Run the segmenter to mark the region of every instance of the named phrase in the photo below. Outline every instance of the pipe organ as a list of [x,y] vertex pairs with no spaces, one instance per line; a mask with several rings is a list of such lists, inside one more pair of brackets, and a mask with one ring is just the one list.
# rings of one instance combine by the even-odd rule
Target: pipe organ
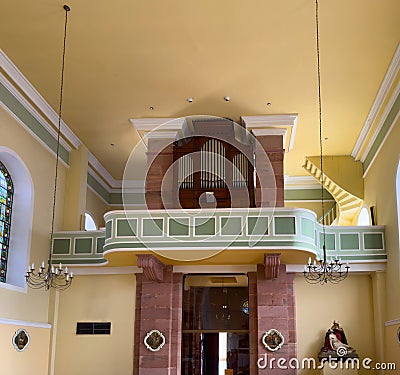
[[[247,157],[230,143],[209,137],[195,137],[183,140],[174,143],[173,156],[176,170],[175,175],[176,184],[175,188],[179,191],[179,201],[182,208],[192,208],[207,207],[208,203],[219,208],[236,207],[255,207],[254,199],[253,168],[248,156],[253,156],[251,145],[246,145]],[[207,199],[211,194],[214,198],[213,203]],[[200,203],[204,199],[204,205]]]

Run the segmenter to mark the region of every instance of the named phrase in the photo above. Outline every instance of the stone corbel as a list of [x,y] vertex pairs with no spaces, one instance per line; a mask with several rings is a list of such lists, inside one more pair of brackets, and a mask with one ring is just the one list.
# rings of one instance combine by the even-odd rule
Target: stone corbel
[[281,254],[279,253],[273,253],[271,254],[264,254],[265,274],[265,278],[268,280],[276,279],[277,278],[279,273],[280,259]]
[[143,268],[143,273],[145,277],[149,280],[159,282],[163,282],[164,276],[164,268],[165,268],[164,264],[157,259],[154,255],[148,254],[138,254],[137,257],[138,257],[137,266]]

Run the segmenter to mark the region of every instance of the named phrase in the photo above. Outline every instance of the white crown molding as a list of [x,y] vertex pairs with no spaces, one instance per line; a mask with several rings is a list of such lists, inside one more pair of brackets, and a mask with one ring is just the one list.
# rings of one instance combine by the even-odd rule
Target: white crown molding
[[124,267],[69,267],[69,269],[73,271],[74,275],[112,275],[123,275],[130,274],[143,273],[143,269],[139,267],[135,266],[128,266]]
[[[28,97],[45,115],[52,123],[58,129],[58,115],[41,95],[33,86],[22,73],[8,57],[1,48],[0,51],[0,66],[10,77],[15,83]],[[62,119],[61,122],[61,133],[66,140],[76,148],[78,148],[82,143],[81,141],[66,124]]]
[[374,101],[372,106],[363,126],[359,136],[352,151],[351,156],[357,160],[359,160],[360,156],[360,152],[365,142],[369,132],[379,113],[382,105],[400,69],[400,43],[399,43],[396,50],[388,69],[382,82]]
[[385,327],[387,327],[395,325],[400,325],[400,317],[399,319],[395,319],[393,320],[387,321],[384,323]]
[[28,321],[16,320],[0,318],[0,324],[7,325],[13,325],[21,327],[28,327],[51,329],[51,324],[46,323],[34,322]]
[[122,180],[118,180],[114,179],[111,175],[106,169],[90,151],[89,153],[88,160],[89,164],[92,168],[88,167],[90,171],[95,171],[97,175],[101,177],[101,179],[107,183],[109,188],[122,188]]
[[[399,82],[393,92],[385,108],[374,132],[368,143],[366,148],[363,154],[362,155],[360,160],[364,163],[375,141],[385,122],[389,113],[391,110],[393,105],[397,98],[400,93],[400,82]],[[375,153],[378,154],[378,152]],[[384,143],[383,141],[382,144]]]
[[285,189],[291,190],[314,189],[319,189],[322,187],[319,183],[314,177],[310,176],[294,176],[284,175],[284,181]]
[[252,131],[254,135],[256,138],[260,136],[268,136],[275,135],[282,136],[282,148],[286,148],[286,139],[287,129],[281,128],[266,128],[262,129],[253,129]]
[[181,130],[186,121],[184,117],[178,118],[130,118],[130,121],[137,131],[143,131],[147,132],[160,130],[161,131],[177,131]]
[[[46,130],[50,133],[53,138],[57,139],[57,132],[39,113],[21,94],[10,82],[4,75],[0,73],[0,81],[4,86],[18,101]],[[60,139],[60,143],[69,153],[72,149],[69,143],[65,141],[65,139],[61,137]],[[18,119],[18,122],[23,125],[25,129],[32,133],[32,130],[27,127],[25,123],[24,123]],[[38,138],[36,134],[35,133],[35,137]],[[15,115],[12,116],[16,119]]]
[[151,139],[177,139],[178,133],[180,131],[168,131],[162,130],[164,131],[160,131],[154,130],[156,131],[149,132],[144,134],[144,137],[146,140]]
[[364,172],[363,177],[364,178],[366,177],[376,159],[384,144],[387,138],[389,137],[390,133],[394,126],[397,122],[400,116],[400,111],[399,111],[392,122],[385,136],[380,144],[367,168]]
[[242,123],[246,126],[247,130],[255,132],[260,132],[261,130],[274,129],[286,129],[289,135],[285,140],[285,148],[286,152],[291,151],[294,145],[295,138],[298,119],[298,114],[283,114],[279,115],[252,116],[241,116]]
[[[145,180],[132,180],[128,181],[118,180],[114,180],[112,187],[109,185],[109,181],[105,181],[108,183],[104,184],[105,180],[102,174],[99,173],[98,170],[94,169],[92,165],[88,165],[88,172],[92,177],[96,179],[97,182],[101,184],[108,193],[122,193],[123,190],[125,194],[126,193],[145,193]],[[94,190],[92,187],[91,189],[93,192]]]
[[[35,139],[46,149],[54,156],[56,157],[56,152],[52,149],[38,136],[30,129],[26,126],[26,124],[17,117],[2,101],[0,101],[0,105],[9,115],[15,119],[17,123],[18,123]],[[69,168],[69,165],[61,158],[59,158],[59,161],[64,167]]]

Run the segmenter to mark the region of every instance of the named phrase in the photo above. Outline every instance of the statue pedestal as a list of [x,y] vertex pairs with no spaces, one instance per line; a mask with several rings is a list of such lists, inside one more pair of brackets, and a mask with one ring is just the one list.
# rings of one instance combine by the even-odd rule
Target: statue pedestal
[[[324,367],[320,370],[320,374],[323,375],[358,375],[359,372],[357,368],[353,369],[351,364],[350,362],[348,368],[346,367],[346,363],[344,362],[342,363],[338,362],[338,363],[333,362],[330,367],[329,363],[325,363]],[[336,368],[333,367],[337,364]]]

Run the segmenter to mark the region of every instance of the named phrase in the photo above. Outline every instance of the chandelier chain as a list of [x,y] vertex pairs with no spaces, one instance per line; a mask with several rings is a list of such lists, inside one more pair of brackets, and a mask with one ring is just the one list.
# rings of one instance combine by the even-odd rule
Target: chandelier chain
[[319,29],[319,8],[318,0],[316,0],[316,38],[317,56],[318,90],[318,99],[319,121],[319,136],[320,158],[320,166],[321,174],[320,178],[321,184],[321,202],[322,214],[323,236],[324,262],[326,259],[326,254],[325,250],[326,246],[325,220],[324,193],[324,182],[325,178],[323,170],[323,145],[322,138],[323,140],[322,125],[322,109],[321,86],[321,79],[320,56]]
[[[63,42],[62,59],[61,71],[60,84],[59,107],[58,114],[58,120],[57,141],[56,156],[55,175],[54,182],[53,203],[52,210],[51,233],[51,245],[53,241],[55,219],[56,198],[57,194],[57,181],[58,177],[59,157],[60,143],[61,129],[62,108],[63,100],[64,77],[65,65],[65,57],[66,49],[67,31],[68,17],[69,7],[64,6],[65,11],[64,32]],[[50,247],[49,263],[51,263],[52,256],[52,252]]]
[[321,174],[319,178],[321,185],[322,230],[323,237],[322,241],[323,259],[315,260],[312,265],[310,256],[308,263],[304,267],[304,271],[303,273],[306,281],[312,284],[325,284],[328,282],[335,284],[340,282],[346,278],[348,274],[349,268],[348,261],[345,266],[341,259],[336,256],[328,261],[327,257],[326,242],[325,214],[324,199],[324,188],[325,176],[323,170],[323,143],[322,118],[321,78],[320,53],[319,28],[319,7],[318,0],[315,0],[316,41],[317,59],[318,95],[319,132],[320,162],[320,168]]
[[55,169],[53,199],[51,224],[50,249],[46,267],[44,261],[36,270],[33,262],[31,267],[29,266],[25,276],[27,285],[33,289],[41,289],[43,288],[48,291],[52,288],[56,290],[62,290],[66,289],[71,285],[73,277],[73,273],[68,271],[68,267],[63,267],[61,262],[57,268],[52,264],[52,249],[54,233],[57,188],[60,146],[62,109],[64,80],[66,43],[67,37],[68,11],[69,13],[70,9],[69,5],[64,5],[65,14],[64,31],[62,57],[60,87],[58,118],[57,140]]

